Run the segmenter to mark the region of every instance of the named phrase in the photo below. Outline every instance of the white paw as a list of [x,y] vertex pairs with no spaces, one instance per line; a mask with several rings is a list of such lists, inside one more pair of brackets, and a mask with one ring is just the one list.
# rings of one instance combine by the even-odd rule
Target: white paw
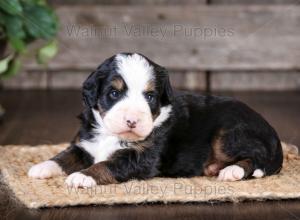
[[42,179],[48,178],[64,174],[61,168],[56,162],[49,160],[48,160],[35,165],[30,168],[28,172],[28,176],[33,178]]
[[69,187],[80,188],[78,187],[87,188],[92,187],[97,185],[96,181],[91,177],[89,176],[87,176],[79,172],[75,172],[75,173],[70,174],[67,178],[65,182]]
[[260,169],[257,169],[253,172],[252,176],[256,178],[262,178],[264,176],[264,172]]
[[220,171],[218,176],[218,180],[225,181],[235,181],[240,180],[244,177],[245,173],[244,169],[241,167],[237,165],[230,165],[221,170]]

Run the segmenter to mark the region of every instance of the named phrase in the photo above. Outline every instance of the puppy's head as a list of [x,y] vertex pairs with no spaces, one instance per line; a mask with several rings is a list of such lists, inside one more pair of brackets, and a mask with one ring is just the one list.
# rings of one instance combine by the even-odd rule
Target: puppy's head
[[136,53],[120,53],[108,59],[97,68],[88,78],[83,85],[83,96],[86,107],[91,108],[94,114],[96,121],[100,124],[102,131],[128,141],[136,141],[143,140],[151,133],[155,126],[159,126],[168,116],[171,109],[172,91],[166,69],[156,64],[144,56]]

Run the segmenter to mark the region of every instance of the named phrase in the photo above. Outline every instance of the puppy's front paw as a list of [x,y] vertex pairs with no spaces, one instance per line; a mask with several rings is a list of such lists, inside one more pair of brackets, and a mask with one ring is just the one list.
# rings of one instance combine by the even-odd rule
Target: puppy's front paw
[[245,173],[244,169],[241,167],[237,165],[230,165],[221,170],[220,171],[218,176],[218,180],[223,181],[235,181],[240,180],[244,177]]
[[67,178],[65,182],[69,187],[80,188],[78,187],[87,188],[92,187],[97,185],[96,181],[91,177],[89,176],[87,176],[79,172],[75,172],[75,173],[70,174]]
[[48,160],[32,166],[28,172],[28,176],[33,178],[42,179],[48,178],[64,174],[61,168],[56,162],[49,160]]

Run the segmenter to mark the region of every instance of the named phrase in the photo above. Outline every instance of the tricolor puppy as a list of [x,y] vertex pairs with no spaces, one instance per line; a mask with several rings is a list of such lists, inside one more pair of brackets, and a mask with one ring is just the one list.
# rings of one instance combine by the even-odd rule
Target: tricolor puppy
[[133,179],[148,179],[156,176],[167,177],[217,176],[218,180],[233,181],[250,178],[258,178],[279,172],[283,162],[282,148],[278,136],[272,127],[257,113],[244,104],[232,98],[212,96],[202,96],[185,93],[173,93],[166,69],[156,64],[141,54],[122,53],[109,58],[94,71],[83,84],[83,97],[85,105],[85,109],[81,116],[82,124],[77,141],[64,151],[49,160],[33,166],[29,171],[28,175],[35,178],[48,178],[59,175],[65,174],[69,175],[66,180],[67,185],[74,187],[91,187],[97,184],[119,183]]

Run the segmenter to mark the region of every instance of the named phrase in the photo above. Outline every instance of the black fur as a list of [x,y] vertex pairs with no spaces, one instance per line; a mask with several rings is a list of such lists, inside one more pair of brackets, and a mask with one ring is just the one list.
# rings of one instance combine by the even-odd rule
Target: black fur
[[239,161],[246,159],[250,159],[253,164],[253,169],[249,176],[255,169],[259,168],[265,171],[266,175],[274,174],[280,170],[282,163],[282,150],[279,138],[273,128],[257,113],[244,104],[232,98],[211,96],[201,96],[189,94],[178,94],[173,104],[174,108],[172,126],[168,133],[168,137],[164,144],[163,152],[161,155],[160,171],[162,176],[170,176],[174,177],[181,176],[192,176],[203,175],[203,164],[207,161],[212,149],[212,142],[220,129],[225,131],[223,138],[222,137],[224,153],[233,159],[229,164],[234,164]]
[[[214,162],[221,164],[220,169],[228,165],[245,163],[246,178],[250,177],[255,169],[262,169],[266,175],[271,175],[280,171],[283,159],[280,141],[274,129],[257,113],[246,105],[232,98],[212,96],[203,96],[187,93],[173,92],[168,77],[166,69],[145,58],[154,66],[157,83],[157,104],[154,108],[153,114],[159,113],[161,106],[172,105],[172,111],[169,118],[159,127],[154,129],[150,135],[143,141],[134,143],[121,143],[128,147],[114,153],[108,160],[103,162],[115,180],[122,182],[133,178],[140,179],[147,179],[155,176],[172,177],[188,177],[205,175],[205,169],[214,155],[214,140],[222,133],[220,139],[222,152],[228,160]],[[115,75],[115,68],[114,57],[111,57],[96,69],[83,84],[83,97],[86,107],[81,116],[82,126],[79,135],[81,139],[89,139],[93,137],[92,129],[95,122],[91,109],[100,107],[107,111],[115,104],[105,98],[106,87]],[[96,178],[98,183],[108,183],[101,180],[101,176],[94,176],[86,171],[91,163],[87,152],[81,150],[74,144],[69,151],[77,154],[76,166],[63,162],[63,158],[69,158],[68,152],[62,152],[60,156],[53,158],[66,171],[70,170],[69,166],[78,167],[78,171],[87,167],[83,172]],[[143,145],[143,150],[137,150],[134,145]]]

